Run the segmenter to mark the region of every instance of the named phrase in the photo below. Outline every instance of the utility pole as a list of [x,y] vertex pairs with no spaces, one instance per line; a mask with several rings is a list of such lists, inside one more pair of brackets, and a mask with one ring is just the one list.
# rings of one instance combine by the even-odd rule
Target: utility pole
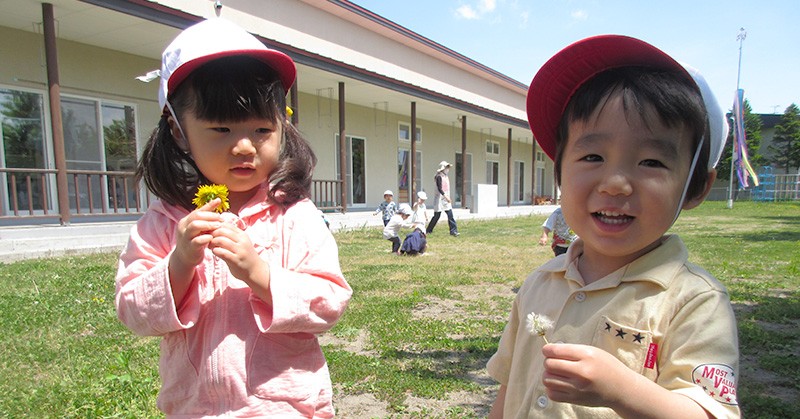
[[[733,198],[734,176],[734,159],[737,143],[735,134],[732,139],[732,144],[731,165],[730,172],[729,195],[727,205],[727,209],[733,209]],[[736,39],[740,42],[737,76],[736,94],[739,95],[741,70],[742,50],[742,46],[747,34],[743,26],[739,31]],[[736,130],[735,123],[733,129]],[[740,104],[743,108],[744,103]]]

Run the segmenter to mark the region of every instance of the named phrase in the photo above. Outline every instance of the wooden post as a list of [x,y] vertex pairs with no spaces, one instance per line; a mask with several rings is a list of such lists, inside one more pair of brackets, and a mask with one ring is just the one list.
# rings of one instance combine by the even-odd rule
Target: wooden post
[[338,82],[339,100],[339,144],[340,178],[342,181],[340,194],[342,213],[347,213],[347,187],[348,187],[346,179],[346,149],[345,108],[345,87],[344,82]]
[[290,106],[293,112],[291,118],[291,122],[294,127],[298,129],[299,119],[299,109],[298,86],[298,82],[297,77],[290,89],[291,94],[290,101]]
[[532,136],[532,163],[531,174],[532,172],[531,180],[532,178],[531,185],[531,205],[536,205],[536,163],[537,165],[536,158],[536,140]]
[[416,102],[412,101],[411,104],[411,148],[410,171],[409,177],[410,181],[409,186],[409,200],[412,205],[416,200],[415,190],[416,154],[416,143],[417,139],[416,128]]
[[512,128],[508,128],[507,141],[508,154],[507,161],[507,206],[511,207],[511,190],[513,185],[512,176]]
[[462,179],[461,186],[461,207],[466,209],[466,200],[467,196],[466,189],[466,155],[467,129],[467,116],[463,115],[461,120],[462,124],[461,137],[462,137],[461,158],[461,175]]
[[61,111],[59,69],[58,65],[54,13],[52,3],[42,3],[43,30],[45,45],[45,52],[49,102],[55,164],[56,170],[56,184],[60,221],[61,225],[69,225],[71,216],[70,212],[64,135]]

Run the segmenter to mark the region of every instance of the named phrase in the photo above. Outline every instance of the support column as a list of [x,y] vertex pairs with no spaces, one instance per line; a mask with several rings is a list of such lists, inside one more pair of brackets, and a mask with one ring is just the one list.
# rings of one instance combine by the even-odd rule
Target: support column
[[56,184],[60,221],[60,225],[69,225],[71,217],[70,212],[64,135],[61,111],[59,70],[57,56],[55,24],[53,5],[49,3],[42,3],[43,30],[45,45],[46,66],[50,115],[56,173]]
[[416,157],[416,144],[417,140],[416,119],[416,102],[412,101],[411,104],[411,133],[410,137],[411,141],[411,147],[410,172],[409,177],[410,181],[409,186],[409,200],[412,205],[416,200],[415,189]]
[[340,197],[342,209],[342,213],[347,213],[347,194],[346,167],[346,149],[345,110],[345,87],[344,82],[338,82],[339,104],[339,155],[340,179],[342,180],[340,193]]
[[507,206],[511,207],[511,192],[513,184],[512,175],[512,128],[508,128],[507,141],[508,154],[507,161]]
[[532,178],[531,185],[531,198],[532,200],[531,205],[536,205],[536,152],[537,144],[536,139],[532,137],[532,157],[531,180]]
[[299,109],[298,86],[298,79],[296,78],[293,84],[290,89],[291,96],[290,99],[290,106],[293,112],[291,117],[291,121],[292,125],[296,128],[298,127],[299,119]]
[[466,200],[467,196],[466,185],[466,181],[465,176],[467,171],[466,168],[466,160],[467,127],[467,115],[463,115],[461,120],[462,124],[461,137],[462,137],[461,158],[461,175],[462,179],[461,184],[461,207],[466,209]]

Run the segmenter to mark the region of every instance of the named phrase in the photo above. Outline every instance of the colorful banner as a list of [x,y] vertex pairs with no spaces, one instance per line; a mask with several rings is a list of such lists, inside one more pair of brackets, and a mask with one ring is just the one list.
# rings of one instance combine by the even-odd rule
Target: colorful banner
[[734,165],[741,189],[749,187],[748,176],[753,180],[753,185],[758,186],[759,182],[757,176],[749,162],[746,141],[744,122],[744,111],[743,107],[744,95],[744,89],[738,89],[735,97],[733,113],[734,113],[734,121],[733,140],[735,144],[732,164]]

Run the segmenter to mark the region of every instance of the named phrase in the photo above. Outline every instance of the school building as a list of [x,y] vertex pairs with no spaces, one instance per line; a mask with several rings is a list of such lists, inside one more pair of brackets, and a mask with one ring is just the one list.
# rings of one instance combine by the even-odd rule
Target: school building
[[223,17],[247,29],[270,47],[292,56],[298,67],[297,82],[288,97],[294,112],[292,120],[311,143],[319,159],[313,178],[313,198],[319,207],[331,211],[373,210],[380,202],[385,189],[393,190],[398,201],[408,202],[416,191],[434,192],[434,174],[442,159],[454,164],[449,176],[458,208],[467,208],[486,200],[501,206],[540,204],[555,195],[551,161],[537,148],[528,127],[525,109],[526,83],[519,82],[346,0],[51,0],[0,0],[0,143],[0,225],[88,222],[138,218],[152,198],[141,185],[134,182],[133,172],[139,154],[161,114],[157,104],[158,79],[146,83],[148,73],[159,68],[161,52],[181,30],[201,20]]

